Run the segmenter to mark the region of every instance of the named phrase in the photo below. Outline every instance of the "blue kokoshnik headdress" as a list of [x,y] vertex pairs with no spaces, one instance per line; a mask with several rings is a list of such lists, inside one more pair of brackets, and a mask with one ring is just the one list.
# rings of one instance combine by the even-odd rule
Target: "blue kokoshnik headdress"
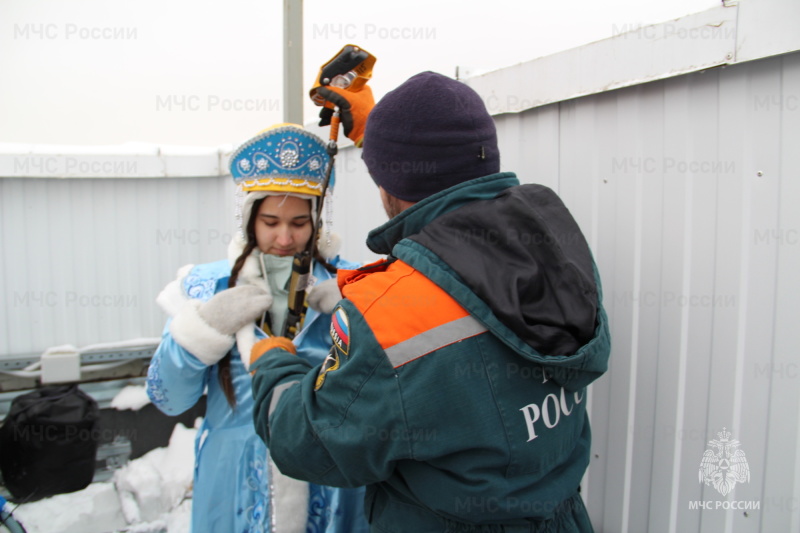
[[[261,132],[238,148],[230,158],[230,171],[235,182],[245,192],[258,191],[281,192],[321,197],[325,176],[330,160],[324,142],[317,136],[294,124],[279,124]],[[335,174],[332,169],[329,186],[333,187]]]
[[[283,123],[270,127],[244,143],[232,153],[229,166],[231,174],[237,187],[237,205],[235,214],[241,242],[247,242],[246,230],[255,202],[267,196],[288,194],[311,200],[311,217],[317,225],[316,209],[321,196],[325,177],[330,161],[324,141],[296,124]],[[331,169],[325,206],[326,218],[324,228],[325,242],[318,245],[323,257],[332,257],[339,248],[331,244],[332,206],[332,194],[336,170]]]

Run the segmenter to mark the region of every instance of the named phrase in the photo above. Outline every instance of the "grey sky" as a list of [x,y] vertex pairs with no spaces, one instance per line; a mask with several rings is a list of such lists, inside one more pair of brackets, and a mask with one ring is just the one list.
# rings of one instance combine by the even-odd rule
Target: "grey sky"
[[[164,144],[210,146],[239,142],[282,119],[282,1],[231,0],[225,3],[207,0],[142,0],[135,2],[88,0],[0,0],[0,142],[67,144],[115,144],[132,141]],[[713,7],[717,0],[677,0],[673,2],[588,1],[566,2],[497,0],[479,3],[408,0],[402,3],[380,3],[363,0],[304,1],[304,78],[307,91],[320,65],[347,43],[358,44],[379,57],[371,84],[377,98],[417,72],[431,69],[454,77],[455,72],[479,74],[599,40],[645,24],[661,22]],[[314,120],[317,110],[309,100],[304,111],[304,121]]]

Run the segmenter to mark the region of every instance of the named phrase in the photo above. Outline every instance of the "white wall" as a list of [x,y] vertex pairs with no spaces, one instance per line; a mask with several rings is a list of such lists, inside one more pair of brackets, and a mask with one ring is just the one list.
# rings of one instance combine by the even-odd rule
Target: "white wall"
[[[565,101],[521,113],[497,116],[504,170],[517,171],[523,182],[540,182],[556,188],[580,224],[595,253],[601,273],[612,332],[613,351],[609,373],[592,386],[593,458],[585,484],[585,499],[598,532],[798,531],[800,395],[800,331],[796,326],[800,297],[800,214],[796,207],[800,197],[800,52]],[[698,481],[699,468],[707,443],[726,427],[740,441],[751,471],[750,483],[739,484],[727,499]],[[690,501],[761,502],[758,510],[690,510]]]
[[222,259],[234,225],[233,183],[229,177],[203,177],[196,178],[0,178],[0,282],[2,286],[3,304],[0,308],[0,357],[41,353],[47,347],[69,344],[79,347],[99,343],[160,336],[166,316],[154,302],[157,294],[182,265]]

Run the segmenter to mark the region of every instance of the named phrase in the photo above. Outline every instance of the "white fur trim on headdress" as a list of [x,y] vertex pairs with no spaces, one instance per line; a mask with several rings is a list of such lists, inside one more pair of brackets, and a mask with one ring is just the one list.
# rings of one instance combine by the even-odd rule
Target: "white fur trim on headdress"
[[230,350],[234,343],[234,336],[221,333],[203,320],[199,313],[199,307],[205,303],[198,300],[190,300],[176,315],[170,324],[170,332],[175,341],[205,364],[209,366],[215,364]]
[[246,236],[246,228],[251,216],[253,204],[257,201],[270,196],[292,196],[311,201],[311,212],[312,222],[316,224],[316,207],[318,199],[314,196],[303,194],[298,194],[278,191],[274,192],[270,191],[253,191],[245,193],[241,208],[240,231],[242,236]]
[[256,201],[264,198],[270,194],[268,191],[253,191],[251,192],[244,193],[244,198],[241,206],[240,235],[246,237],[247,229],[247,225],[250,219],[253,205]]

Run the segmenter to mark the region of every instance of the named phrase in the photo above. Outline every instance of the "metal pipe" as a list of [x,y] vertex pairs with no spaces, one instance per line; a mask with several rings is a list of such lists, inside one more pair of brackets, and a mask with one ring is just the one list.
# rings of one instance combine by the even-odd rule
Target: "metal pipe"
[[284,122],[303,125],[303,4],[302,0],[284,0],[283,9],[284,29],[283,34],[284,38],[283,71],[283,112]]

